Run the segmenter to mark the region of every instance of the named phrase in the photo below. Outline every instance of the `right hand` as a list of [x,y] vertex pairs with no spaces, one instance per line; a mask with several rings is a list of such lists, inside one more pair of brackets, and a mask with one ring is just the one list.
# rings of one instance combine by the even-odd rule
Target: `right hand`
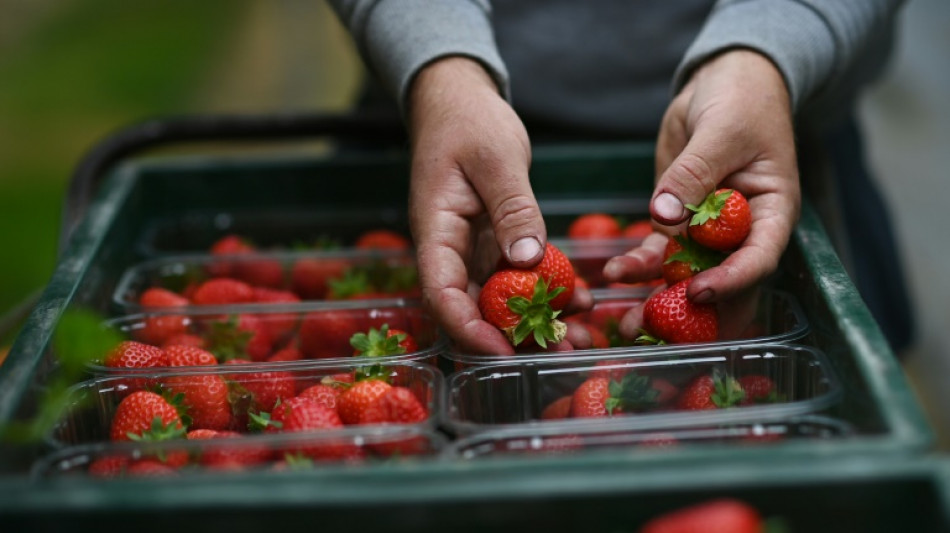
[[409,211],[411,228],[417,251],[423,302],[460,350],[469,353],[506,355],[515,353],[502,332],[483,320],[476,303],[478,287],[473,279],[485,280],[501,254],[513,266],[530,268],[542,260],[546,231],[539,207],[530,186],[528,174],[531,158],[530,142],[524,126],[512,108],[499,94],[496,84],[478,62],[455,56],[437,60],[419,72],[410,90],[408,117],[412,156]]

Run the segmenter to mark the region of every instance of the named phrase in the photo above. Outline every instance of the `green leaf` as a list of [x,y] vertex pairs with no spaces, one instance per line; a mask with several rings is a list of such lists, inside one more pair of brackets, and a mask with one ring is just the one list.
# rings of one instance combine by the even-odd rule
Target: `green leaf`
[[104,326],[105,318],[98,313],[83,309],[72,309],[64,312],[60,319],[53,336],[53,346],[54,354],[66,372],[82,372],[86,370],[86,364],[93,361],[100,360],[111,350],[123,340],[123,336],[116,330]]

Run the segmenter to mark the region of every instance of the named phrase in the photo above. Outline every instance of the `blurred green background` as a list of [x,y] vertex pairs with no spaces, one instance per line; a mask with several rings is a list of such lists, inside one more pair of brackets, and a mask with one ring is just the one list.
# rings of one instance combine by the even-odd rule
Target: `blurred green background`
[[350,40],[324,2],[300,1],[228,0],[133,2],[114,0],[55,1],[49,0],[0,0],[0,251],[0,316],[46,284],[54,268],[62,204],[71,172],[83,155],[100,139],[122,127],[148,118],[191,113],[220,112],[251,113],[298,110],[340,110],[348,106],[363,74]]

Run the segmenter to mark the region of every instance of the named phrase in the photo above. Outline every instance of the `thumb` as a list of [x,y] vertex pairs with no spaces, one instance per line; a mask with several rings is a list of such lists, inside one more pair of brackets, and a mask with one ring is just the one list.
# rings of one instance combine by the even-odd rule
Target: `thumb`
[[735,138],[727,135],[719,127],[698,127],[682,151],[662,173],[656,185],[653,197],[650,204],[650,211],[653,218],[664,225],[676,225],[687,219],[690,214],[685,204],[698,205],[709,193],[713,192],[724,178],[741,167],[741,146],[736,146]]
[[542,260],[546,239],[546,231],[542,216],[529,182],[527,164],[516,160],[511,164],[493,165],[488,169],[482,168],[470,178],[484,204],[491,221],[497,244],[503,256],[511,265],[521,268],[530,268]]

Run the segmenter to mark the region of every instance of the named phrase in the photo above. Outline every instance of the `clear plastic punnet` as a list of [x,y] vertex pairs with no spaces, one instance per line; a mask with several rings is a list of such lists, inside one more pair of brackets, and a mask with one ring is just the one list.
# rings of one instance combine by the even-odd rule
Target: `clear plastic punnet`
[[[171,372],[139,373],[94,379],[76,385],[69,391],[67,403],[70,407],[48,435],[47,442],[57,448],[87,444],[132,440],[137,441],[180,439],[195,430],[226,431],[243,435],[300,432],[333,433],[349,428],[394,427],[420,427],[433,429],[439,425],[444,379],[440,371],[431,366],[414,362],[385,363],[361,361],[347,364],[313,364],[308,368],[262,370],[244,365],[230,365],[203,370],[194,369]],[[374,412],[367,414],[359,407],[363,392],[347,397],[351,389],[371,389],[373,401],[388,393],[391,397]],[[290,422],[291,417],[304,416],[312,408],[322,423],[311,427],[308,422]],[[413,416],[394,421],[392,408],[404,407],[412,410]],[[311,406],[310,399],[335,412],[338,419]],[[295,414],[298,403],[305,410]]]
[[634,340],[622,337],[618,328],[620,320],[630,309],[643,303],[647,297],[639,289],[595,291],[592,310],[561,317],[572,327],[587,327],[592,337],[598,334],[603,347],[562,352],[522,351],[513,356],[468,354],[451,348],[443,355],[453,362],[456,370],[476,366],[513,363],[518,361],[560,359],[565,357],[586,356],[609,356],[613,354],[634,355],[638,354],[675,353],[685,348],[726,348],[759,344],[792,343],[804,337],[809,332],[809,322],[795,297],[787,292],[771,289],[760,290],[758,301],[740,315],[722,316],[724,312],[720,311],[721,339],[715,342],[684,345],[634,345]]
[[[231,305],[236,306],[334,300],[382,300],[417,298],[419,294],[418,277],[414,256],[410,251],[345,249],[336,251],[268,252],[223,255],[199,254],[161,257],[145,261],[127,269],[120,278],[113,294],[113,303],[128,313],[167,307],[186,307],[212,305]],[[157,299],[143,296],[158,289],[166,292],[165,298]]]
[[[224,364],[233,359],[266,367],[289,367],[316,362],[328,364],[345,364],[361,361],[421,361],[435,364],[446,343],[436,323],[417,302],[395,301],[354,301],[344,302],[232,307],[227,306],[144,312],[108,320],[103,327],[118,333],[118,339],[162,348],[167,355],[158,356],[160,362],[149,362],[146,368],[127,368],[141,364],[141,360],[126,363],[107,354],[89,364],[90,371],[96,375],[162,370],[197,365]],[[174,355],[184,344],[206,352],[200,362]]]
[[854,434],[854,428],[843,420],[819,415],[807,415],[786,420],[654,430],[629,430],[565,433],[558,427],[533,428],[529,431],[511,429],[479,433],[450,443],[444,452],[445,458],[472,459],[506,456],[542,456],[611,450],[638,451],[654,451],[664,449],[675,451],[685,446],[693,447],[707,445],[750,446],[767,445],[795,440],[822,440],[846,438]]
[[616,354],[612,356],[575,356],[543,361],[536,360],[470,368],[452,375],[447,380],[447,398],[443,422],[452,433],[462,436],[493,430],[516,428],[523,431],[539,428],[556,428],[566,434],[612,430],[649,430],[782,420],[794,416],[818,413],[836,404],[842,395],[841,387],[824,354],[813,347],[786,345],[759,345],[727,348],[688,348],[657,354]]
[[242,435],[220,434],[173,441],[143,443],[129,442],[86,444],[55,451],[42,458],[34,464],[31,472],[33,479],[42,479],[85,476],[101,479],[114,479],[148,477],[163,477],[174,478],[186,475],[262,472],[303,471],[336,466],[362,466],[379,462],[407,461],[438,458],[447,442],[445,436],[429,428],[413,427],[390,428],[386,427],[352,427],[327,433]]

